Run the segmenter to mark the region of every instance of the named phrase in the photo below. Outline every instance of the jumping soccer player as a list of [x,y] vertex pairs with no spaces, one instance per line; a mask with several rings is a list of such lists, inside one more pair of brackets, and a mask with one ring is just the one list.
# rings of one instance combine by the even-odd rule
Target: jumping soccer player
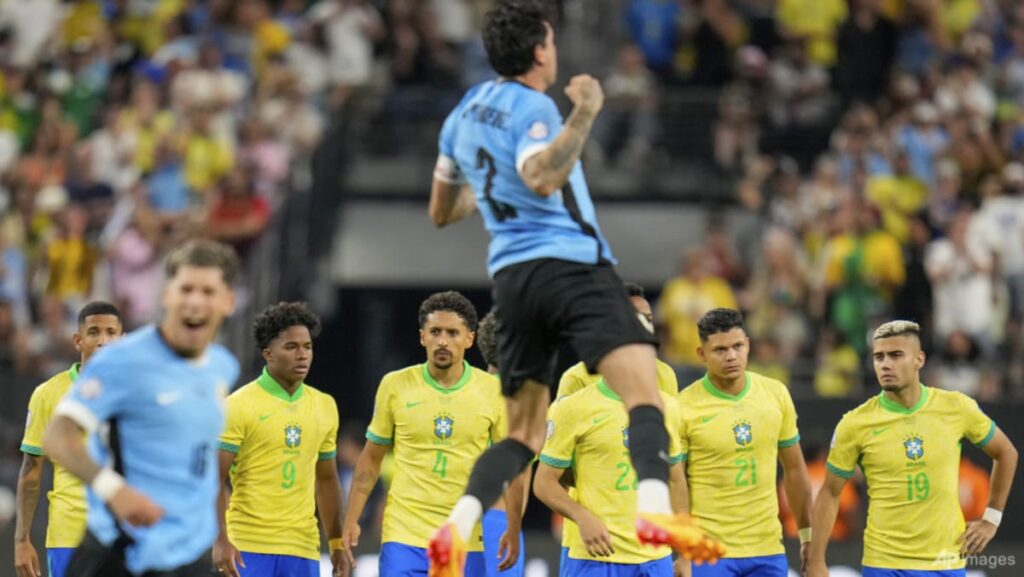
[[555,381],[554,358],[563,341],[570,341],[591,373],[600,373],[614,392],[622,398],[630,418],[631,459],[638,475],[637,528],[641,542],[671,545],[682,553],[702,542],[688,517],[673,517],[669,489],[668,435],[657,383],[654,338],[638,320],[622,282],[613,268],[615,260],[599,228],[579,158],[604,97],[598,81],[587,75],[574,76],[564,91],[575,107],[564,125],[555,103],[545,92],[556,82],[558,66],[552,19],[537,3],[524,0],[504,0],[487,16],[483,33],[488,59],[500,77],[471,88],[445,121],[439,139],[440,152],[433,178],[429,215],[439,227],[463,219],[478,207],[491,236],[487,271],[494,280],[498,314],[503,393],[509,398],[509,438],[489,448],[474,468],[463,496],[430,542],[432,577],[461,577],[465,545],[484,510],[496,501],[506,486],[531,462],[545,441],[545,415]]

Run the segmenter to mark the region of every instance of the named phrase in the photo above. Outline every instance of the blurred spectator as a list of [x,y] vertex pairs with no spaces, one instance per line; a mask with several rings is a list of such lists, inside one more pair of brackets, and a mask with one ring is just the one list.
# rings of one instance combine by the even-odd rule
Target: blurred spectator
[[969,242],[968,233],[974,214],[968,209],[962,209],[951,223],[946,237],[932,241],[927,248],[925,264],[933,288],[934,302],[933,314],[936,338],[939,343],[946,342],[954,332],[962,332],[970,337],[981,349],[984,355],[991,351],[993,344],[990,332],[993,312],[992,253],[976,243]]
[[31,373],[35,376],[51,375],[65,369],[80,358],[74,346],[71,336],[75,329],[75,322],[68,307],[54,296],[46,296],[41,300],[38,323],[32,328],[28,341],[28,350],[31,356]]
[[732,63],[734,55],[748,37],[747,25],[730,3],[725,0],[695,0],[690,2],[682,26],[680,42],[676,55],[677,73],[683,81],[691,85],[719,87],[724,85],[732,79],[733,75]]
[[667,330],[662,343],[664,359],[677,367],[680,383],[692,383],[703,374],[703,367],[696,350],[701,345],[695,323],[706,312],[714,308],[738,308],[733,291],[727,282],[713,273],[713,262],[707,250],[702,248],[685,251],[681,274],[665,283],[658,306],[658,320]]
[[932,349],[930,339],[932,324],[931,320],[933,308],[931,283],[925,268],[926,250],[933,236],[932,226],[925,211],[910,217],[908,221],[909,237],[903,248],[903,256],[906,272],[906,282],[897,292],[893,307],[893,317],[912,320],[921,326],[922,345],[925,352],[930,354]]
[[928,188],[925,183],[911,173],[908,155],[900,150],[895,157],[893,175],[880,175],[868,178],[866,186],[866,199],[881,210],[883,228],[901,244],[905,244],[909,238],[909,217],[923,209],[928,201]]
[[364,0],[327,0],[315,5],[310,14],[310,22],[317,27],[327,45],[329,80],[333,88],[331,100],[334,107],[342,107],[352,92],[370,83],[372,71],[374,43],[382,39],[384,32],[383,22],[375,8]]
[[682,9],[681,3],[676,0],[630,0],[626,13],[626,22],[632,39],[643,53],[648,67],[664,79],[670,77],[673,70],[673,61],[678,41],[677,23],[681,15]]
[[242,165],[235,168],[223,181],[217,198],[213,204],[203,230],[213,239],[232,245],[243,255],[250,248],[253,241],[260,236],[269,221],[270,206],[265,199],[257,195],[250,175],[252,167]]
[[751,371],[787,384],[790,383],[791,374],[787,363],[783,362],[779,354],[777,343],[770,338],[753,340],[750,362],[747,367]]
[[131,225],[118,235],[108,250],[112,293],[116,302],[124,317],[124,326],[133,328],[157,320],[158,306],[158,298],[163,277],[159,247],[145,237],[138,227]]
[[741,306],[747,312],[746,317],[747,330],[755,343],[762,341],[770,342],[774,354],[786,367],[797,360],[802,347],[808,342],[809,331],[803,310],[808,295],[807,274],[807,264],[802,251],[793,233],[783,228],[772,228],[767,231],[762,242],[763,255],[746,288],[740,295]]
[[0,298],[0,370],[22,372],[26,371],[29,365],[27,335],[25,331],[19,327],[15,319],[14,310],[9,301]]
[[853,103],[874,104],[884,92],[895,51],[898,34],[897,27],[880,13],[880,0],[852,0],[850,14],[838,31],[838,58],[835,76],[835,81],[842,99],[844,109]]
[[939,346],[940,353],[928,381],[937,387],[948,390],[958,391],[972,397],[976,397],[980,388],[982,377],[982,369],[979,364],[982,359],[978,348],[970,336],[958,330],[949,334]]
[[631,168],[640,168],[651,147],[655,132],[656,82],[652,73],[646,68],[642,53],[635,45],[624,45],[619,51],[615,68],[602,84],[605,96],[605,104],[593,127],[593,137],[605,157],[612,162],[621,161],[622,165]]
[[793,38],[801,38],[808,42],[808,54],[812,63],[828,68],[834,66],[837,58],[836,35],[841,24],[847,19],[848,9],[846,0],[779,0],[777,11],[777,19],[786,37]]
[[861,356],[855,348],[845,341],[843,334],[835,330],[827,329],[820,334],[817,355],[818,362],[814,374],[814,389],[818,396],[827,398],[840,397],[848,397],[859,391],[861,383]]
[[781,55],[773,61],[769,70],[771,89],[770,119],[777,128],[818,126],[824,123],[828,117],[830,102],[828,73],[823,67],[808,58],[807,44],[805,39],[798,37],[787,40],[781,49]]
[[760,131],[756,120],[754,108],[749,92],[741,86],[731,85],[723,90],[719,98],[719,115],[714,128],[714,146],[715,158],[720,168],[727,170],[737,170],[756,161]]
[[44,267],[47,272],[46,295],[56,298],[58,302],[73,306],[83,302],[89,295],[92,289],[93,273],[99,258],[96,249],[86,236],[88,224],[88,215],[83,207],[73,204],[65,209],[58,219],[58,235],[46,245]]
[[282,184],[287,177],[290,166],[289,150],[284,142],[272,137],[267,128],[257,117],[247,118],[240,130],[240,144],[239,159],[242,164],[251,167],[256,172],[255,179],[258,185],[264,185],[267,190],[261,191],[267,194],[274,192],[275,187]]
[[212,120],[213,109],[205,106],[197,106],[191,112],[188,132],[184,138],[183,165],[185,180],[193,194],[205,196],[219,179],[227,175],[235,161],[234,152],[230,144],[213,133]]
[[919,102],[913,109],[912,122],[900,129],[898,144],[908,157],[912,173],[926,184],[930,186],[935,183],[935,162],[945,151],[949,144],[949,138],[945,130],[939,123],[939,113],[936,107],[929,102]]
[[994,179],[990,186],[984,187],[981,205],[968,229],[968,244],[978,246],[995,257],[993,268],[1008,290],[1011,319],[1018,328],[1024,317],[1024,165],[1015,162],[1007,165],[1002,172],[1002,186]]

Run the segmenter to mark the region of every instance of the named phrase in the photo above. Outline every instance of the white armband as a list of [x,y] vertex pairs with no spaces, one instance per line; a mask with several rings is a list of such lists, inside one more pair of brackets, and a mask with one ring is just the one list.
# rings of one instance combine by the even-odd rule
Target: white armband
[[800,544],[802,545],[811,542],[812,538],[812,527],[807,527],[798,530]]
[[450,184],[464,184],[466,181],[463,173],[454,159],[443,154],[439,154],[434,170],[434,178],[440,181]]

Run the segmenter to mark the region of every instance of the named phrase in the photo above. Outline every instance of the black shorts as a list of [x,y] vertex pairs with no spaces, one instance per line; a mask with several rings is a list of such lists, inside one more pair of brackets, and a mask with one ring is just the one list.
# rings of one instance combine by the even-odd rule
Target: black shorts
[[[125,549],[129,546],[125,541],[119,540],[109,547],[101,543],[91,532],[87,532],[82,542],[72,556],[65,573],[65,577],[133,577],[125,565]],[[210,577],[213,573],[212,562],[209,555],[204,554],[198,559],[184,566],[168,571],[146,571],[141,577]]]
[[556,385],[555,371],[558,349],[568,340],[591,373],[595,373],[598,362],[608,353],[621,346],[636,343],[657,344],[657,340],[640,322],[621,279],[611,265],[590,265],[555,259],[538,259],[505,267],[495,275],[494,296],[499,322],[498,339],[503,393],[512,397],[528,379],[552,386]]

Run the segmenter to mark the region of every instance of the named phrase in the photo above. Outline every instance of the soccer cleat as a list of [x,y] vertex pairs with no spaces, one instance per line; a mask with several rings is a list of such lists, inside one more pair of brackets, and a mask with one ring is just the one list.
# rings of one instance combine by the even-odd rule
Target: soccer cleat
[[676,515],[641,513],[637,520],[636,527],[638,538],[641,543],[654,546],[667,545],[682,556],[699,564],[706,562],[714,563],[726,554],[726,547],[716,540],[705,535],[693,519],[683,512]]
[[467,554],[467,547],[460,536],[455,525],[451,523],[447,523],[435,532],[429,543],[427,553],[429,561],[429,568],[428,577],[464,577],[464,573]]

